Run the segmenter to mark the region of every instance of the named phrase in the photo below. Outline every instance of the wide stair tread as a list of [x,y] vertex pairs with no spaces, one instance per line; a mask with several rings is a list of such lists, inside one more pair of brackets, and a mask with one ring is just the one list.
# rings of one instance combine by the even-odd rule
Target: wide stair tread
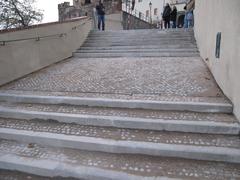
[[14,141],[0,140],[0,167],[4,169],[8,167],[14,167],[14,170],[19,170],[28,173],[34,172],[39,175],[50,176],[64,176],[88,179],[128,179],[137,180],[142,179],[153,180],[160,179],[163,177],[167,178],[188,179],[236,179],[240,178],[240,167],[236,164],[210,162],[208,161],[195,161],[177,158],[155,157],[139,155],[117,154],[84,151],[62,148],[57,148],[46,146],[44,147],[38,144],[20,143]]
[[[0,126],[2,135],[11,131],[21,134],[21,130],[24,132],[30,131],[31,132],[35,132],[37,135],[42,136],[38,132],[52,133],[74,136],[89,137],[107,139],[114,141],[124,141],[141,142],[158,143],[178,145],[190,145],[198,147],[200,146],[211,147],[217,147],[236,148],[236,149],[240,147],[240,140],[237,135],[205,134],[193,133],[175,132],[159,131],[149,130],[131,129],[123,128],[91,126],[82,125],[74,123],[67,122],[63,123],[56,120],[43,120],[36,118],[31,120],[17,119],[4,118],[0,118]],[[54,135],[51,137],[54,138]]]
[[58,104],[79,105],[105,107],[132,108],[131,109],[135,108],[157,110],[173,110],[182,111],[205,112],[232,113],[232,105],[227,98],[223,97],[207,97],[175,96],[163,96],[147,94],[121,94],[95,93],[91,93],[57,92],[48,92],[26,91],[4,90],[0,92],[0,101],[11,102],[35,103],[48,104]]
[[0,169],[0,179],[3,180],[29,180],[27,179],[34,180],[84,180],[82,179],[70,177],[61,177],[56,175],[56,176],[47,177],[46,174],[38,175],[32,174],[32,172],[30,173],[22,172],[14,170],[8,170]]
[[0,116],[7,118],[36,119],[50,119],[65,122],[73,122],[79,124],[86,125],[107,126],[123,128],[145,129],[187,132],[207,133],[228,134],[239,134],[239,126],[238,122],[234,116],[230,114],[220,113],[202,113],[198,112],[182,111],[171,110],[166,111],[150,109],[126,108],[102,107],[98,103],[99,107],[92,105],[88,107],[88,104],[78,105],[72,105],[62,102],[67,105],[61,105],[61,100],[59,105],[55,104],[51,104],[43,103],[45,104],[21,103],[10,103],[4,102],[0,102]]
[[169,120],[197,121],[219,122],[220,123],[236,123],[239,121],[232,114],[218,113],[206,113],[194,112],[182,111],[184,112],[178,111],[163,111],[159,110],[137,109],[120,108],[102,107],[91,107],[85,106],[63,105],[40,104],[24,103],[9,103],[0,101],[0,108],[6,109],[17,110],[33,111],[42,112],[49,112],[71,114],[91,115],[100,117],[101,116],[108,116],[136,118],[158,119]]

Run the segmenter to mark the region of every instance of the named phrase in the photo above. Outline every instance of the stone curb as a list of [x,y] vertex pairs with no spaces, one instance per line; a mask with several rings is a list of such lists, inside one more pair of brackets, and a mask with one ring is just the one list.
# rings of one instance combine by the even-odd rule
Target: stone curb
[[178,49],[194,49],[198,50],[196,45],[194,45],[187,47],[187,48],[181,45],[176,44],[174,45],[143,45],[127,46],[111,46],[113,47],[109,46],[94,47],[88,46],[90,47],[86,46],[82,46],[78,49],[97,49],[95,50],[101,49],[99,50],[106,49],[121,49],[119,50],[123,49],[125,50],[126,49],[143,49],[141,50],[150,49],[169,49],[173,50]]
[[128,108],[137,108],[142,109],[161,110],[165,110],[188,111],[200,112],[217,113],[232,113],[233,109],[232,104],[228,103],[218,103],[196,102],[179,102],[161,101],[139,100],[114,99],[106,98],[90,98],[80,97],[58,96],[49,96],[27,95],[20,95],[14,94],[0,93],[0,101],[19,102],[29,103],[52,104],[80,105],[92,106],[99,107],[105,107]]
[[139,53],[135,52],[123,53],[111,53],[107,52],[99,53],[88,53],[74,52],[73,55],[74,57],[83,58],[100,58],[123,57],[199,57],[199,53],[179,53],[169,52],[171,53],[166,52],[154,53],[151,52],[147,53]]
[[238,135],[240,131],[239,123],[230,123],[202,121],[195,121],[173,120],[152,119],[146,118],[137,118],[127,117],[109,116],[87,115],[65,113],[45,112],[22,110],[6,108],[0,106],[0,117],[17,119],[30,120],[38,119],[45,120],[53,120],[64,123],[75,123],[81,125],[87,125],[107,127],[111,127],[132,129],[153,130],[166,131],[185,132],[198,133],[217,134],[221,134]]
[[144,52],[165,52],[163,51],[176,52],[186,51],[193,52],[199,52],[199,50],[197,48],[193,47],[189,47],[185,48],[180,46],[166,46],[149,46],[151,47],[145,46],[145,50],[142,46],[128,46],[126,47],[122,46],[118,48],[119,47],[109,47],[105,46],[103,47],[81,47],[76,51],[92,51],[96,50],[100,51],[101,50],[105,52],[106,51],[117,51],[115,52],[121,51],[119,52],[126,51],[143,51],[144,49]]
[[110,153],[125,154],[138,154],[154,156],[170,157],[174,157],[190,159],[199,160],[216,161],[234,163],[240,163],[240,149],[210,146],[204,146],[182,145],[171,144],[157,143],[146,142],[128,141],[119,141],[108,139],[96,138],[92,137],[76,136],[60,134],[43,132],[36,132],[32,131],[18,130],[6,128],[0,128],[0,135],[2,139],[13,140],[19,141],[27,143],[33,143],[40,144],[44,146],[52,146],[57,147],[78,149],[80,150],[97,151]]
[[18,156],[14,155],[8,155],[0,154],[0,169],[11,170],[15,170],[36,175],[48,177],[56,177],[58,176],[63,177],[80,178],[92,180],[148,180],[176,180],[176,179],[164,177],[145,177],[132,175],[127,173],[108,170],[92,167],[83,166],[77,165],[79,166],[69,164],[46,159],[44,160]]
[[[96,50],[92,49],[94,50],[78,50],[75,52],[80,53],[105,53],[103,52],[108,53],[141,53],[142,51],[141,49],[137,49],[127,50],[129,49],[123,50]],[[190,50],[192,49],[186,50],[176,50],[172,51],[168,49],[149,49],[149,51],[145,50],[145,52],[150,53],[173,53],[171,52],[178,53],[198,53],[198,51],[196,50]]]

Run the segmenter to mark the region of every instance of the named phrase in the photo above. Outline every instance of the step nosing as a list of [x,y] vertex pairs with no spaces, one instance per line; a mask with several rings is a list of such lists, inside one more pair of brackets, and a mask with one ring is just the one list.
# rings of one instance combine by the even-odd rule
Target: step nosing
[[8,135],[12,137],[13,135],[16,139],[14,140],[25,140],[21,138],[21,136],[28,137],[33,137],[33,141],[38,138],[42,139],[48,139],[54,142],[54,140],[59,141],[64,140],[62,141],[77,143],[77,142],[81,143],[105,145],[122,147],[123,146],[135,148],[157,149],[169,150],[167,149],[169,149],[173,151],[180,151],[178,150],[189,152],[199,152],[199,150],[203,151],[204,152],[211,150],[212,153],[218,153],[227,155],[228,150],[231,150],[235,155],[235,153],[240,156],[240,149],[236,148],[223,147],[209,146],[200,146],[188,145],[176,144],[158,143],[142,141],[120,140],[116,140],[104,138],[95,137],[83,136],[78,136],[61,134],[45,132],[41,132],[24,130],[19,130],[8,128],[0,128],[0,134],[2,135],[1,138],[7,137]]
[[66,163],[58,162],[48,159],[35,159],[31,157],[24,157],[24,161],[22,156],[9,154],[5,155],[0,155],[0,168],[8,170],[16,170],[25,172],[45,177],[46,175],[50,177],[59,176],[70,178],[84,178],[89,179],[89,178],[97,180],[110,180],[114,179],[119,180],[132,178],[130,179],[135,180],[141,179],[148,180],[178,180],[174,178],[166,178],[162,177],[158,178],[154,177],[145,177],[138,175],[133,175],[126,172],[117,171],[101,168],[84,165],[75,166],[70,163]]
[[[228,179],[239,177],[239,168],[237,165],[233,164],[219,162],[191,160],[177,158],[153,157],[149,156],[131,155],[116,154],[93,152],[71,150],[69,149],[46,147],[44,148],[36,144],[32,148],[28,149],[28,144],[9,141],[2,141],[2,146],[4,146],[4,150],[0,154],[0,168],[5,169],[15,170],[46,176],[59,176],[83,178],[101,180],[111,179],[152,180],[170,180],[167,178],[177,178],[184,179],[193,178],[193,174],[197,174],[194,177],[202,179],[206,177],[218,179],[218,177]],[[28,154],[24,153],[23,149],[27,149]],[[224,173],[216,173],[220,171]],[[211,171],[209,174],[209,167]],[[123,174],[127,176],[120,176]],[[41,153],[35,153],[36,151]]]
[[65,96],[53,96],[35,95],[21,95],[4,93],[0,93],[0,100],[4,100],[4,98],[27,98],[46,99],[52,99],[50,98],[62,100],[68,99],[72,100],[74,99],[79,100],[83,100],[96,101],[94,100],[106,101],[125,102],[142,102],[146,104],[148,103],[152,103],[161,104],[161,103],[168,104],[175,104],[179,105],[183,104],[192,105],[211,105],[216,106],[214,105],[223,106],[227,106],[232,107],[232,104],[230,103],[220,103],[202,102],[194,102],[176,101],[166,101],[148,100],[143,100],[129,99],[131,100],[125,99],[106,98],[99,98],[93,97],[95,98],[87,97],[83,97]]
[[[26,143],[35,143],[50,146],[76,149],[92,151],[97,151],[110,153],[135,154],[135,153],[139,154],[155,156],[161,156],[185,158],[192,159],[217,161],[236,162],[240,163],[240,149],[222,147],[208,146],[179,145],[173,144],[156,143],[146,142],[127,141],[97,138],[80,136],[76,137],[76,136],[57,134],[42,132],[38,132],[8,129],[6,128],[0,128],[1,138],[25,142]],[[231,157],[227,160],[226,157]]]
[[[0,117],[5,113],[12,115],[9,113],[16,113],[26,115],[40,115],[43,119],[45,115],[45,117],[50,117],[49,119],[53,118],[54,117],[65,117],[93,119],[103,119],[108,120],[113,122],[116,121],[123,121],[142,122],[157,123],[176,124],[181,124],[190,125],[190,124],[206,126],[217,126],[236,127],[237,129],[236,125],[239,125],[239,122],[233,122],[229,123],[223,122],[216,122],[204,120],[200,121],[182,120],[175,120],[177,119],[171,120],[167,119],[155,118],[148,118],[134,117],[120,116],[116,116],[108,115],[110,116],[103,115],[99,115],[79,114],[70,113],[56,112],[36,111],[27,110],[23,110],[7,108],[0,106]],[[34,118],[35,117],[31,118],[34,119]]]
[[227,113],[232,113],[233,109],[232,104],[225,102],[218,103],[214,102],[195,102],[187,101],[189,102],[183,101],[167,101],[145,100],[127,99],[109,98],[87,97],[61,96],[29,95],[17,95],[2,93],[0,93],[0,100],[5,101],[25,102],[45,104],[58,104],[81,105],[86,105],[91,107],[95,106],[100,107],[112,107],[136,109],[137,108],[143,109],[162,110],[169,110],[188,111],[201,112],[205,112],[220,113],[218,112]]
[[34,120],[38,119],[43,120],[54,120],[60,123],[74,123],[80,125],[88,126],[109,127],[130,129],[147,130],[159,131],[180,132],[204,133],[211,134],[219,134],[238,135],[240,131],[239,123],[235,122],[228,123],[224,122],[201,121],[181,120],[170,120],[146,118],[125,117],[117,116],[109,116],[89,115],[75,114],[67,113],[45,112],[32,111],[24,110],[16,110],[1,108],[0,111],[0,117],[4,118],[8,118],[26,120]]

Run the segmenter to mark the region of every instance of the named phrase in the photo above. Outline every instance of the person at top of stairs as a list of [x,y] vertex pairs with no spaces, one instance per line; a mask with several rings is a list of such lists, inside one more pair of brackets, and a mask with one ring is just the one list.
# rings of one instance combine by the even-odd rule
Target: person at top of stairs
[[100,30],[101,29],[101,25],[102,25],[102,29],[104,32],[105,28],[105,8],[103,4],[102,2],[101,4],[101,0],[99,1],[99,5],[96,6],[96,9],[98,17],[98,29]]
[[170,3],[167,3],[164,9],[162,19],[163,17],[164,23],[164,28],[166,29],[170,28],[170,22],[171,8],[169,4]]

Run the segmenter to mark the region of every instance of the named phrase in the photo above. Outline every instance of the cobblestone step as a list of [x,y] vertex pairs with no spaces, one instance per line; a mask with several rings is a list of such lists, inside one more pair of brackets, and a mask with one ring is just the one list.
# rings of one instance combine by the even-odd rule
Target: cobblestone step
[[105,31],[91,31],[90,34],[101,34],[99,35],[113,34],[117,35],[118,34],[150,34],[150,35],[155,33],[156,34],[175,35],[173,34],[192,34],[194,33],[193,29],[191,30],[176,29],[172,30],[174,29],[167,30],[151,29],[136,29],[134,30],[121,30]]
[[[109,97],[110,96],[104,97],[92,96],[89,97],[85,96],[81,97],[75,96],[60,96],[42,95],[24,94],[0,93],[0,101],[19,102],[29,103],[52,104],[80,105],[88,106],[101,107],[106,107],[127,108],[134,109],[138,108],[142,109],[159,110],[164,110],[189,111],[198,112],[221,113],[232,113],[233,108],[231,104],[223,98],[221,98],[217,101],[213,100],[207,98],[202,101],[194,101],[194,99],[188,98],[181,98],[171,101],[172,99],[167,100],[155,99],[151,100],[147,98],[147,99],[141,98],[137,99],[127,99],[126,97],[122,99],[117,96]],[[208,100],[210,101],[203,101]]]
[[78,49],[85,50],[136,50],[134,49],[140,50],[144,50],[148,51],[153,50],[166,50],[173,51],[177,50],[175,51],[186,50],[194,50],[198,51],[197,46],[193,46],[188,48],[182,47],[184,46],[177,45],[167,46],[167,49],[166,46],[156,46],[150,45],[152,46],[146,46],[140,45],[138,46],[128,46],[112,47],[106,47],[108,46],[104,47],[81,47]]
[[107,33],[109,34],[103,33],[98,34],[100,33],[94,32],[96,33],[90,33],[88,37],[93,37],[100,38],[111,37],[115,38],[114,37],[118,38],[123,37],[123,38],[127,37],[132,38],[143,38],[143,39],[155,37],[164,38],[170,38],[174,37],[178,38],[193,37],[194,34],[192,33],[157,33],[159,32],[153,33],[150,32],[146,33],[114,33]]
[[119,117],[142,118],[153,119],[172,120],[195,121],[206,121],[210,122],[229,123],[229,124],[234,123],[238,123],[236,117],[231,114],[217,113],[200,113],[196,112],[176,111],[170,111],[150,110],[138,109],[116,108],[94,107],[83,106],[63,105],[39,104],[17,103],[0,102],[0,108],[7,108],[13,110],[24,110],[28,111],[49,112],[61,113],[74,114],[90,115],[101,116],[112,116]]
[[[196,48],[196,44],[192,43],[193,44],[147,44],[143,46],[145,46],[145,49],[151,49],[152,46],[160,48],[161,49],[174,48],[178,49],[176,48]],[[139,44],[138,45],[129,43],[130,44],[103,44],[100,46],[96,45],[98,44],[92,44],[94,43],[88,44],[86,43],[81,46],[81,47],[94,48],[106,47],[111,48],[122,48],[133,47],[135,48],[140,46],[141,47],[144,45]]]
[[[46,177],[46,174],[42,174],[42,176],[34,175],[35,174],[26,173],[14,170],[8,170],[0,169],[0,179],[3,180],[84,180],[82,179],[75,178],[69,177],[62,177],[55,175],[57,176],[51,177]],[[33,171],[30,173],[34,173]]]
[[[12,88],[5,86],[0,91],[0,101],[7,101],[9,100],[14,102],[17,98],[11,98],[11,96],[15,97],[30,96],[43,96],[72,97],[93,98],[113,99],[128,100],[154,101],[175,102],[199,103],[222,104],[231,104],[231,103],[226,97],[222,95],[220,91],[218,91],[219,95],[217,96],[205,96],[207,97],[201,96],[202,97],[194,96],[180,96],[168,95],[168,94],[165,96],[158,93],[149,92],[143,93],[137,93],[125,92],[117,91],[116,93],[112,92],[83,92],[61,91],[63,92],[57,91],[37,91],[37,89],[31,90],[20,90],[16,88]],[[23,86],[26,84],[21,84],[19,85]],[[17,100],[21,103],[20,99]]]
[[96,46],[91,46],[83,45],[79,48],[82,49],[90,49],[88,48],[93,49],[137,49],[139,48],[144,50],[147,49],[194,49],[192,48],[197,49],[197,46],[193,44],[191,45],[185,46],[187,45],[176,44],[168,45],[170,44],[166,45],[167,44],[161,45],[140,45],[142,44],[134,45],[128,45],[130,44],[123,46],[100,46],[102,47]]
[[171,38],[173,39],[165,38],[167,39],[160,38],[154,37],[156,38],[140,39],[133,39],[125,38],[120,39],[112,38],[100,39],[96,38],[92,39],[88,39],[84,42],[89,43],[122,43],[126,44],[133,43],[152,44],[158,43],[161,44],[178,43],[182,44],[187,43],[194,43],[196,42],[195,39],[187,38],[181,38],[183,39],[177,38]]
[[189,42],[196,42],[196,41],[193,36],[189,36],[181,37],[183,36],[175,37],[161,37],[157,36],[147,37],[143,37],[140,39],[137,37],[127,36],[113,37],[115,36],[110,37],[112,36],[101,37],[103,36],[88,36],[88,39],[87,37],[86,42],[112,42],[117,43],[115,42],[127,43],[125,44],[132,42],[147,44],[156,43],[164,43],[168,44],[174,42],[184,43]]
[[186,179],[201,179],[211,180],[216,179],[220,180],[231,179],[240,179],[240,167],[238,164],[234,164],[218,162],[190,160],[176,158],[156,157],[138,155],[120,154],[115,154],[83,151],[77,150],[50,147],[46,147],[36,144],[19,143],[14,141],[0,140],[0,169],[15,170],[38,175],[52,177],[56,176],[77,178],[103,180],[111,179],[118,180],[155,180]]
[[141,35],[141,39],[139,39],[139,35],[129,35],[125,34],[121,35],[102,35],[90,34],[87,38],[86,40],[93,39],[98,40],[102,39],[103,40],[111,40],[109,39],[118,40],[130,40],[128,39],[137,40],[144,40],[144,39],[148,40],[152,40],[156,41],[156,39],[161,40],[159,41],[169,39],[169,41],[174,40],[194,40],[194,36],[189,34],[190,35],[157,35],[159,34],[153,35]]
[[106,126],[110,127],[155,130],[175,131],[182,132],[204,133],[213,134],[239,134],[240,128],[238,122],[232,115],[220,114],[193,113],[187,112],[167,112],[134,110],[122,109],[118,109],[79,107],[60,106],[42,105],[32,105],[34,104],[27,105],[22,104],[18,105],[0,105],[0,117],[9,118],[13,118],[31,120],[35,119],[52,120],[67,123],[75,123],[81,125]]
[[[170,143],[160,143],[140,141],[128,140],[114,140],[113,138],[91,137],[89,135],[81,136],[60,134],[54,133],[33,131],[29,130],[21,130],[6,128],[0,128],[0,134],[1,138],[10,140],[14,140],[27,143],[35,143],[40,144],[44,146],[51,146],[63,148],[68,148],[91,151],[95,151],[111,153],[120,154],[137,154],[154,156],[171,157],[184,158],[196,160],[201,160],[214,161],[236,163],[240,163],[240,159],[239,138],[237,137],[235,142],[238,146],[237,148],[221,147],[212,146],[207,143],[203,145],[190,145]],[[191,142],[191,136],[188,135]],[[200,136],[197,138],[201,138],[201,134]]]
[[122,57],[198,57],[200,56],[198,52],[158,52],[160,53],[152,52],[140,52],[142,53],[135,52],[137,53],[131,52],[121,52],[117,53],[113,52],[107,52],[95,53],[89,52],[91,53],[74,52],[73,55],[74,57],[83,58],[105,58]]
[[109,139],[119,141],[147,142],[152,143],[157,143],[179,145],[189,145],[198,147],[204,146],[209,147],[213,146],[214,147],[233,148],[238,149],[240,146],[240,138],[236,135],[229,135],[207,134],[175,132],[159,131],[151,130],[131,129],[127,128],[105,127],[103,123],[100,128],[99,126],[80,125],[76,123],[71,123],[71,121],[61,122],[54,120],[34,119],[30,120],[24,119],[0,118],[0,128],[5,129],[11,129],[27,131],[52,133],[75,136],[82,136],[87,137]]
[[[110,49],[105,50],[103,49],[99,50],[93,49],[80,49],[75,52],[82,53],[141,53],[144,51],[141,49]],[[175,52],[184,53],[199,53],[197,49],[145,49],[144,52],[151,53],[171,53]]]
[[102,32],[98,31],[94,31],[90,32],[90,34],[94,34],[103,36],[104,35],[150,35],[154,34],[163,35],[184,35],[189,34],[193,35],[193,30],[181,30],[183,29],[169,30],[165,31],[159,30],[151,30],[147,29],[145,30],[141,29],[143,30],[127,30],[120,31],[122,30],[114,31],[106,31]]
[[[135,42],[128,42],[130,43],[122,42],[118,42],[120,43],[116,42],[117,43],[112,42],[105,42],[103,41],[102,43],[92,42],[86,42],[82,45],[84,46],[88,46],[92,47],[99,46],[97,47],[106,46],[111,46],[109,47],[114,46],[136,46],[137,43]],[[161,46],[165,45],[165,47],[177,44],[182,46],[189,47],[197,44],[194,43],[196,42],[192,42],[188,41],[190,42],[168,42],[170,43],[162,42],[156,42],[150,43],[152,42],[146,43],[138,43],[139,45],[143,44],[146,45],[150,45]]]

